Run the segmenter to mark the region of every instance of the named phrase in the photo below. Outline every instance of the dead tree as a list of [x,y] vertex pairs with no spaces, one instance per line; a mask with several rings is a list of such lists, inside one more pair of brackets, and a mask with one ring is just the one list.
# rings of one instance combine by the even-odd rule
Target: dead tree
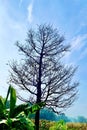
[[[64,37],[59,34],[58,30],[49,25],[40,25],[35,31],[31,29],[28,32],[27,38],[25,44],[20,44],[18,41],[16,44],[20,52],[20,53],[24,55],[19,65],[16,61],[15,63],[15,61],[10,64],[11,69],[10,76],[10,82],[19,87],[20,87],[21,90],[26,91],[29,93],[28,99],[24,99],[24,98],[20,96],[21,100],[27,101],[31,103],[37,103],[42,102],[42,101],[46,103],[46,107],[51,109],[55,112],[60,112],[64,109],[70,107],[75,100],[76,99],[78,83],[73,81],[72,79],[74,74],[76,70],[77,69],[72,66],[65,66],[63,61],[63,57],[66,53],[69,50],[70,46],[64,43]],[[35,120],[36,130],[39,130],[39,111],[36,112]]]

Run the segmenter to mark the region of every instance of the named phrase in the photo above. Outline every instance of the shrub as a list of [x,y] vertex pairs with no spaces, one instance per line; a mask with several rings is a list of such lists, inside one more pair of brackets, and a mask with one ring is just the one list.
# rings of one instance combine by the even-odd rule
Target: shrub
[[48,129],[51,130],[67,130],[67,126],[63,120],[59,120],[61,121],[55,123],[55,125],[54,125]]

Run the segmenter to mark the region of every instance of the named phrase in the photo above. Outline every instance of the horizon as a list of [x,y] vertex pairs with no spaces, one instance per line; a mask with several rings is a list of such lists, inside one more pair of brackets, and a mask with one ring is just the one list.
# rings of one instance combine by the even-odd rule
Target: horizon
[[20,59],[20,56],[17,49],[15,45],[15,43],[18,39],[22,44],[26,38],[26,35],[29,28],[36,28],[36,26],[42,24],[46,23],[48,24],[52,24],[54,28],[58,28],[59,32],[59,34],[61,34],[65,36],[65,42],[70,44],[71,46],[71,51],[66,54],[65,61],[66,64],[71,64],[75,66],[78,66],[78,69],[75,74],[74,79],[77,78],[75,79],[81,83],[78,87],[79,92],[78,94],[78,98],[71,107],[64,111],[65,115],[69,116],[70,117],[76,117],[80,115],[86,117],[87,117],[87,88],[87,82],[86,84],[87,78],[87,68],[86,70],[87,62],[87,42],[86,44],[87,36],[87,29],[86,31],[87,25],[87,15],[86,7],[87,9],[87,4],[86,0],[80,1],[82,0],[67,0],[67,3],[66,0],[55,0],[55,2],[52,1],[54,0],[45,1],[47,0],[25,0],[27,1],[21,0],[14,1],[10,0],[0,0],[0,87],[1,85],[0,91],[0,95],[5,96],[8,88],[8,84],[7,83],[9,75],[9,69],[8,62],[14,59]]

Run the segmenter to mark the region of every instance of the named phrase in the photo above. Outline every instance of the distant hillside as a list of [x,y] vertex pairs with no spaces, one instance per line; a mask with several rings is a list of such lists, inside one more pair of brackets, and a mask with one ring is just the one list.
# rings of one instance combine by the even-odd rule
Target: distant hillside
[[[55,121],[64,120],[66,122],[74,122],[87,123],[87,118],[86,118],[83,116],[79,116],[74,118],[66,116],[64,113],[59,115],[56,114],[52,111],[46,108],[45,108],[41,110],[40,115],[40,119],[50,120],[51,121]],[[32,118],[34,118],[34,114],[29,116]]]

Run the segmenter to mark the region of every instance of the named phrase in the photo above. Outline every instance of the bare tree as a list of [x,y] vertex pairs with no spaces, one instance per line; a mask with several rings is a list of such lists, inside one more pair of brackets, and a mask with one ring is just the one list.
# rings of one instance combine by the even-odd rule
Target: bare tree
[[[58,30],[49,25],[40,25],[36,31],[35,29],[35,31],[31,29],[28,31],[28,35],[25,44],[20,44],[18,41],[17,44],[16,44],[20,52],[24,55],[24,59],[21,60],[23,61],[19,64],[16,62],[12,62],[10,65],[11,69],[10,76],[10,81],[20,88],[21,89],[28,92],[29,94],[28,99],[24,99],[22,96],[18,97],[22,100],[27,101],[31,103],[35,103],[44,102],[46,103],[46,107],[51,109],[55,112],[59,112],[66,108],[70,107],[75,100],[76,99],[78,83],[73,81],[72,79],[74,74],[76,70],[77,69],[72,66],[65,66],[63,62],[63,57],[69,49],[70,46],[64,43],[64,37],[59,35],[59,34]],[[35,116],[35,120],[36,130],[39,130],[39,112],[41,111],[37,111]]]

